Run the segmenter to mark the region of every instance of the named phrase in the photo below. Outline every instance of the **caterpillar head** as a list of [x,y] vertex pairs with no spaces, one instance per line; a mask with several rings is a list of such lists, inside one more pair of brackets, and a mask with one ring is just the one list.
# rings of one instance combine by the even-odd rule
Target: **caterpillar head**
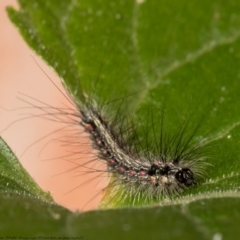
[[193,185],[196,185],[196,183],[194,179],[194,175],[192,171],[189,168],[185,167],[186,168],[182,168],[176,172],[175,176],[177,180],[180,184],[182,184],[187,187],[189,187]]

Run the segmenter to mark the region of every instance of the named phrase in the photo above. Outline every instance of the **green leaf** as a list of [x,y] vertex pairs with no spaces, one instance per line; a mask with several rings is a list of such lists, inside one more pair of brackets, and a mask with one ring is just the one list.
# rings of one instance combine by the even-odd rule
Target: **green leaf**
[[[167,123],[165,132],[174,131],[182,118],[195,109],[193,125],[200,122],[207,111],[207,116],[195,138],[211,133],[206,137],[213,142],[207,153],[210,157],[208,161],[212,166],[207,166],[205,181],[195,188],[188,190],[181,196],[170,203],[164,202],[159,208],[139,209],[125,209],[87,213],[76,218],[69,226],[76,233],[81,234],[86,229],[86,236],[109,236],[114,233],[114,239],[122,239],[125,231],[129,238],[142,237],[152,238],[181,239],[186,236],[190,239],[219,239],[223,238],[234,239],[240,236],[238,228],[239,182],[240,156],[239,158],[240,124],[239,114],[240,104],[239,92],[240,86],[239,73],[240,57],[240,4],[238,0],[222,1],[217,0],[207,1],[175,1],[139,1],[128,0],[116,1],[99,0],[65,1],[54,0],[48,1],[37,1],[19,0],[20,7],[18,11],[8,7],[8,14],[30,46],[54,68],[63,79],[70,92],[77,98],[82,98],[82,90],[95,95],[103,101],[107,99],[116,99],[126,96],[129,113],[141,109],[143,126],[147,126],[149,117],[149,100],[155,109],[162,109],[166,100]],[[158,132],[159,121],[153,112],[153,123]],[[116,230],[121,230],[123,235],[116,234]],[[151,133],[149,137],[152,141],[155,135]],[[127,97],[135,92],[134,97]]]
[[239,213],[235,210],[239,209],[239,200],[235,198],[230,198],[226,199],[219,199],[216,201],[213,199],[198,200],[190,204],[184,205],[169,206],[163,208],[129,209],[121,209],[110,211],[89,212],[78,216],[74,216],[74,222],[71,218],[70,228],[76,235],[81,234],[84,238],[95,239],[98,235],[103,239],[180,239],[225,239],[236,239],[239,235],[239,231],[236,225],[239,220]]
[[53,201],[49,193],[43,192],[21,165],[18,160],[14,154],[4,141],[0,137],[0,192],[7,195],[13,193],[18,194],[21,196],[27,196],[51,203],[54,202]]
[[[14,194],[10,194],[4,195],[0,194],[1,202],[1,220],[5,223],[1,225],[1,232],[0,237],[15,236],[27,237],[30,239],[39,238],[50,239],[59,238],[86,239],[93,240],[100,237],[103,239],[157,239],[181,239],[185,238],[190,240],[203,239],[235,239],[239,236],[238,223],[240,219],[239,212],[239,202],[238,198],[218,199],[217,202],[214,198],[210,199],[198,200],[190,204],[185,205],[168,206],[163,208],[159,207],[142,209],[135,208],[88,212],[83,214],[75,213],[71,213],[67,210],[55,205],[50,205],[41,201],[35,201],[29,198]],[[12,204],[13,200],[15,204]]]
[[66,230],[64,228],[68,213],[70,215],[70,211],[59,206],[53,203],[48,202],[41,200],[43,199],[34,198],[30,195],[24,195],[21,193],[11,192],[0,192],[1,205],[0,212],[1,228],[0,239],[13,239],[17,237],[20,239],[24,239],[24,237],[27,239],[42,239],[40,238],[46,236],[50,237],[44,239],[50,239],[51,236],[57,237],[61,237],[65,235]]

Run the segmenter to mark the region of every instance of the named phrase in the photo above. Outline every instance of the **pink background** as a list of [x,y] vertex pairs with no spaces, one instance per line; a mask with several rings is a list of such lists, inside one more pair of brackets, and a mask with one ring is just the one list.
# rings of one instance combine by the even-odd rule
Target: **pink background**
[[[99,191],[106,183],[102,181],[104,179],[92,175],[84,178],[79,176],[81,174],[76,170],[70,170],[76,167],[80,160],[87,160],[86,154],[79,154],[77,163],[72,163],[71,158],[63,160],[59,158],[69,152],[68,146],[60,148],[60,144],[53,139],[60,139],[68,133],[58,130],[62,125],[53,121],[45,120],[36,117],[39,112],[35,109],[29,108],[29,106],[18,98],[23,98],[32,104],[34,100],[25,96],[29,96],[55,107],[62,107],[69,103],[43,73],[37,65],[35,61],[40,65],[52,80],[62,87],[58,76],[29,48],[8,18],[5,9],[6,6],[11,5],[17,7],[16,0],[0,0],[0,36],[0,62],[0,129],[1,135],[19,158],[24,167],[40,186],[44,190],[50,191],[56,202],[73,210],[85,208],[84,210],[95,208],[97,207],[101,197]],[[82,130],[79,125],[79,139],[83,137],[82,144],[84,141],[84,152],[93,151],[90,145],[90,150],[85,150],[88,139],[85,134],[81,134]],[[21,121],[20,119],[31,115],[36,116]],[[80,146],[76,146],[75,151],[82,151]],[[89,184],[79,186],[89,179]],[[49,136],[40,141],[47,133]],[[50,158],[57,158],[54,160],[45,160]],[[54,134],[50,134],[54,130]]]

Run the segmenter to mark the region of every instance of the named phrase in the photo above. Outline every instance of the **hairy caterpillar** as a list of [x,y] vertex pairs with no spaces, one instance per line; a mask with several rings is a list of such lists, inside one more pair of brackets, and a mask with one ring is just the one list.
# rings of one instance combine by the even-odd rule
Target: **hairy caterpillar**
[[[196,179],[202,176],[205,163],[204,161],[206,156],[201,152],[206,145],[206,139],[193,139],[200,125],[197,125],[190,136],[185,137],[191,116],[187,117],[173,136],[166,135],[163,129],[163,121],[161,124],[161,131],[159,140],[155,145],[159,144],[155,150],[143,149],[139,149],[134,145],[126,134],[125,129],[131,129],[131,134],[135,135],[137,131],[133,124],[130,128],[129,127],[133,122],[121,118],[121,124],[116,120],[121,114],[117,114],[112,121],[106,120],[107,113],[99,107],[96,102],[89,97],[86,105],[80,103],[81,120],[81,124],[90,135],[94,146],[99,152],[98,156],[107,164],[109,173],[111,173],[112,177],[109,188],[107,204],[112,201],[117,205],[118,201],[121,206],[125,201],[127,205],[142,205],[163,199],[167,197],[171,197],[175,194],[182,193],[183,190],[196,185]],[[118,199],[116,204],[115,198]]]
[[[201,124],[200,120],[196,126],[189,132],[189,125],[194,113],[189,113],[176,129],[173,135],[165,133],[164,126],[164,113],[162,113],[160,125],[159,142],[155,137],[154,148],[143,145],[139,147],[132,137],[139,139],[138,132],[138,128],[134,122],[135,116],[127,115],[126,105],[122,104],[128,97],[120,99],[114,99],[108,102],[102,103],[93,95],[88,95],[83,92],[83,100],[75,102],[70,94],[60,92],[71,102],[72,108],[56,108],[45,103],[42,108],[37,105],[29,102],[31,106],[39,108],[44,112],[43,116],[55,121],[59,121],[74,128],[82,125],[87,133],[93,147],[97,149],[94,153],[81,151],[72,153],[77,163],[76,172],[80,172],[80,177],[84,175],[90,175],[94,172],[98,173],[97,178],[101,179],[106,178],[111,175],[110,182],[108,186],[104,191],[105,196],[103,205],[108,207],[111,206],[140,206],[155,203],[165,199],[170,199],[180,194],[186,189],[196,185],[198,179],[203,176],[206,156],[203,150],[206,147],[207,139],[203,138],[195,138]],[[78,132],[68,137],[63,142],[72,145],[81,145]],[[116,102],[120,106],[115,113],[110,106],[112,102]],[[91,160],[83,163],[83,158],[84,154],[93,155]],[[105,166],[104,170],[99,170],[95,162],[100,162]],[[147,138],[149,129],[143,126],[144,130]],[[144,139],[140,141],[146,143],[149,139]],[[102,188],[97,194],[103,194]],[[81,185],[90,182],[88,180]],[[35,99],[39,103],[43,103]]]
[[[102,103],[93,95],[88,95],[83,92],[83,100],[75,102],[72,96],[54,86],[71,104],[67,107],[55,107],[29,96],[22,95],[24,101],[32,107],[41,111],[39,117],[46,118],[61,123],[71,130],[64,139],[57,139],[66,145],[78,146],[86,144],[80,138],[81,131],[80,124],[84,127],[85,134],[95,151],[83,150],[72,151],[69,155],[74,157],[67,160],[73,162],[77,165],[74,170],[80,178],[85,175],[89,175],[89,179],[80,184],[75,191],[92,181],[91,173],[97,173],[96,179],[106,179],[111,175],[110,182],[108,186],[104,191],[101,189],[93,196],[105,194],[103,206],[141,206],[154,203],[158,203],[163,199],[167,199],[179,195],[183,190],[196,185],[197,179],[202,176],[205,163],[205,158],[203,149],[206,145],[206,138],[194,139],[201,124],[196,124],[196,126],[188,136],[188,131],[189,123],[193,116],[190,114],[185,118],[172,136],[165,133],[163,119],[164,115],[163,111],[160,123],[160,127],[159,142],[155,138],[154,148],[144,146],[148,139],[139,140],[138,126],[134,121],[135,115],[129,115],[126,104],[122,104],[130,97],[119,99],[114,99],[108,102]],[[110,106],[112,102],[117,103],[118,107],[114,113]],[[99,162],[105,167],[101,170],[96,162]],[[87,155],[91,155],[90,160],[86,161],[84,159]],[[90,198],[83,206],[87,205],[92,199]],[[59,157],[66,160],[68,155]],[[143,127],[144,131],[148,132],[150,129]],[[142,138],[147,138],[147,133],[144,137]]]

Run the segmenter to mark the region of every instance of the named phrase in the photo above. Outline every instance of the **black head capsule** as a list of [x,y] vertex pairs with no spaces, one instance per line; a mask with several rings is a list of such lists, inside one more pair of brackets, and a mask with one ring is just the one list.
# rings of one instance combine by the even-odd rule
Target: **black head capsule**
[[194,180],[194,175],[192,171],[188,168],[182,168],[182,169],[178,171],[175,175],[176,178],[178,182],[186,186],[187,187],[189,187],[193,185],[196,185],[196,182]]

